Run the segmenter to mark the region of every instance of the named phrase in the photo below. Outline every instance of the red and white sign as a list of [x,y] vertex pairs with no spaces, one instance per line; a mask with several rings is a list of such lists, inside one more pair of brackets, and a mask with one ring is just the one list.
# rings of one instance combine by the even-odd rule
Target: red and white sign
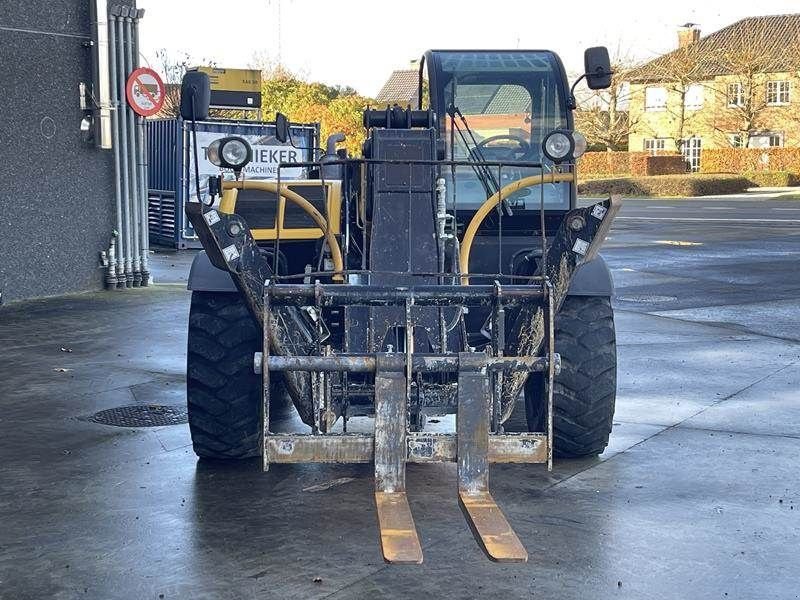
[[162,108],[165,97],[165,86],[159,75],[151,69],[142,66],[133,71],[127,80],[126,89],[126,95],[128,103],[135,112],[143,117],[152,116]]

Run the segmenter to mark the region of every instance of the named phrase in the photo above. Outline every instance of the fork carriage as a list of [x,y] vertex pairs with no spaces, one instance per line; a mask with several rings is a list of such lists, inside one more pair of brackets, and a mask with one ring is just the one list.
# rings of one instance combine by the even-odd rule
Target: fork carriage
[[[552,462],[552,429],[545,433],[500,434],[500,393],[504,373],[537,371],[547,372],[549,383],[559,364],[551,350],[543,357],[505,357],[502,332],[494,336],[493,352],[469,352],[416,354],[413,349],[413,336],[409,333],[400,352],[317,357],[313,362],[265,356],[261,360],[265,382],[264,389],[269,389],[269,371],[314,370],[322,393],[321,422],[331,413],[332,399],[330,380],[347,373],[365,373],[372,376],[375,419],[375,435],[269,435],[268,413],[265,413],[264,466],[272,462],[375,462],[375,495],[383,554],[388,563],[420,563],[422,553],[406,495],[405,462],[457,461],[459,502],[486,553],[495,560],[524,561],[528,555],[488,491],[488,462]],[[265,286],[265,327],[271,327],[270,306],[312,302],[319,308],[327,302],[335,305],[403,308],[402,328],[406,332],[413,332],[417,307],[480,306],[491,298],[492,319],[496,324],[507,307],[545,293],[545,286],[515,286],[507,291],[497,286],[433,286],[426,288],[393,288],[386,286],[370,286],[362,290],[337,290],[335,286]],[[421,407],[428,375],[448,383],[439,383],[432,410],[457,413],[457,434],[438,434],[409,431],[409,406]],[[347,399],[347,390],[340,385],[341,398]],[[330,423],[318,423],[326,430]]]

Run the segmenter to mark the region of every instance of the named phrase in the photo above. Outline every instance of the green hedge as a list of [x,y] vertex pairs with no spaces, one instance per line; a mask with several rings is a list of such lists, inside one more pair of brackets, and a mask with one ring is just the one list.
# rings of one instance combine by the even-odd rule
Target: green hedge
[[665,153],[654,157],[647,152],[633,152],[623,151],[603,152],[587,152],[578,159],[577,170],[581,177],[592,178],[603,175],[608,178],[619,176],[630,176],[635,177],[655,175],[684,173],[688,170],[685,159],[677,153]]
[[779,148],[720,148],[704,149],[702,153],[701,168],[701,173],[740,173],[760,171],[787,171],[800,175],[800,148],[794,147],[783,147]]
[[791,172],[783,171],[757,171],[755,172],[746,172],[742,175],[750,181],[753,186],[758,187],[787,187],[800,185],[800,176]]
[[719,195],[742,193],[752,186],[752,182],[743,176],[727,175],[685,174],[687,175],[671,175],[601,179],[581,182],[578,186],[578,194],[585,196],[606,196],[612,194],[619,194],[624,196],[645,197],[653,196],[676,197]]

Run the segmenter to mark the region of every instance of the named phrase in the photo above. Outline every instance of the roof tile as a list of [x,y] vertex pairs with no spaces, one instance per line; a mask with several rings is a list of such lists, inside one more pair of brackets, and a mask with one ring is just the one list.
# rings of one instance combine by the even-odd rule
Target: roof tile
[[380,103],[392,103],[416,105],[417,101],[418,85],[418,71],[414,70],[395,70],[378,93],[375,100]]
[[780,72],[800,70],[800,14],[787,14],[744,18],[685,47],[677,49],[650,61],[631,71],[629,81],[637,83],[657,81],[676,74],[689,79],[700,80],[740,72],[745,66],[757,68],[759,72]]

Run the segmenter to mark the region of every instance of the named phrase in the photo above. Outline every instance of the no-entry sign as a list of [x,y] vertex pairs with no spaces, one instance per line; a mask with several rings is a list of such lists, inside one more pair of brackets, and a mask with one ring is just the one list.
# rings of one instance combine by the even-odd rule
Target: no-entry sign
[[151,69],[142,66],[133,71],[127,80],[126,93],[127,100],[132,109],[138,114],[145,117],[150,116],[158,112],[163,105],[165,97],[165,86],[159,75]]

